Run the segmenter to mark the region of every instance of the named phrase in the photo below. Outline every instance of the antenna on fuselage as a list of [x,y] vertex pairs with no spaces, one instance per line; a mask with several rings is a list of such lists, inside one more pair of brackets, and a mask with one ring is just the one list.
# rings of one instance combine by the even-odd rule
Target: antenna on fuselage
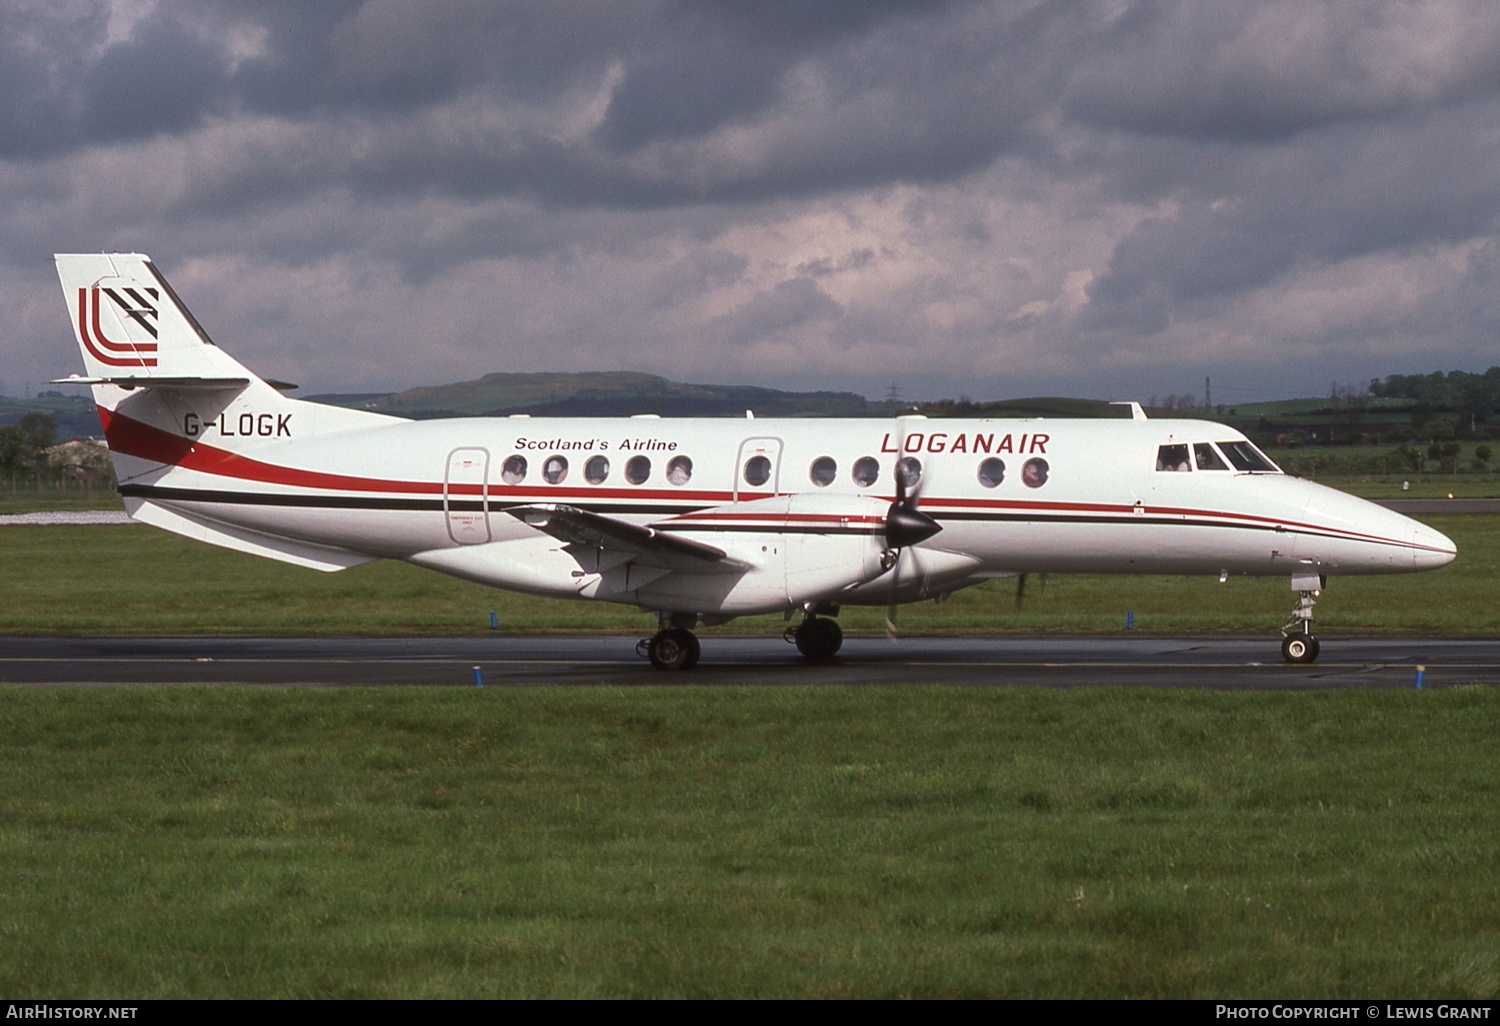
[[1141,405],[1138,401],[1111,401],[1109,405],[1116,405],[1129,407],[1131,412],[1131,419],[1139,421],[1143,421],[1147,419],[1146,413]]

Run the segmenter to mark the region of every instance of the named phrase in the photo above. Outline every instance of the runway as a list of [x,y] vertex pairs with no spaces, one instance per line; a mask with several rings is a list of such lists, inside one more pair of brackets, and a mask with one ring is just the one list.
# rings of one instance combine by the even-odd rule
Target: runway
[[474,686],[474,667],[479,667],[484,686],[805,685],[1100,686],[1281,690],[1339,687],[1413,688],[1417,665],[1425,666],[1423,686],[1500,685],[1500,639],[1440,639],[1425,637],[1322,637],[1322,656],[1315,665],[1291,666],[1281,661],[1277,638],[1051,637],[974,637],[850,638],[834,662],[810,666],[780,638],[721,636],[704,631],[702,663],[692,672],[657,672],[634,653],[635,638],[622,636],[331,638],[206,637],[0,637],[0,685],[142,685],[354,686],[381,685]]

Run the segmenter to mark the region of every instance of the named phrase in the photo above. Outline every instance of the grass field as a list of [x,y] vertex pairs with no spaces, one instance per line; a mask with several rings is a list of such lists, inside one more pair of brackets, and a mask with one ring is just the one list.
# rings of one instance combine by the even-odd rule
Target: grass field
[[1500,866],[1494,846],[1496,691],[1264,693],[1001,689],[60,689],[0,689],[0,880],[0,991],[11,997],[742,997],[1496,997],[1500,992]]
[[[111,527],[0,527],[0,633],[263,633],[274,634],[459,633],[488,630],[489,610],[495,610],[502,629],[511,632],[606,631],[639,632],[654,622],[630,606],[524,598],[401,564],[381,561],[329,575],[208,546],[141,526]],[[1021,612],[1015,609],[1016,582],[1000,581],[958,593],[946,602],[905,606],[900,613],[904,632],[1123,632],[1129,610],[1141,632],[1211,632],[1274,635],[1294,604],[1285,579],[1232,579],[1071,575],[1029,579]],[[1424,518],[1458,542],[1460,557],[1449,567],[1427,574],[1334,579],[1317,606],[1319,630],[1331,634],[1373,630],[1470,634],[1500,631],[1500,518],[1462,515]],[[885,610],[849,608],[840,617],[847,631],[881,632]],[[742,618],[722,630],[734,633],[780,632],[781,617]]]
[[[1495,855],[1497,690],[1474,688],[1296,693],[1034,688],[1022,681],[997,689],[923,687],[478,689],[0,688],[0,992],[9,997],[1416,997],[1500,997],[1500,862]],[[630,608],[520,598],[390,562],[321,575],[131,526],[0,528],[0,634],[23,632],[486,632],[491,608],[507,631],[640,630],[651,622]],[[1021,614],[1007,581],[901,611],[906,632],[1119,631],[1130,608],[1141,631],[1274,633],[1292,603],[1285,581],[1076,576],[1033,579]],[[1424,517],[1459,543],[1460,560],[1433,574],[1334,581],[1318,607],[1322,632],[1500,630],[1500,528],[1491,516]],[[845,610],[845,628],[878,630],[883,610]],[[727,631],[780,631],[780,618],[753,618]]]

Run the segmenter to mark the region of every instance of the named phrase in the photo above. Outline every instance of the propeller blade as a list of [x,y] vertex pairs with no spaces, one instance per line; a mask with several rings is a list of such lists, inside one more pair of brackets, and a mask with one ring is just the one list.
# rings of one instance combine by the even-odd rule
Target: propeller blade
[[891,567],[891,583],[885,621],[885,628],[888,638],[893,641],[897,640],[898,634],[896,621],[897,613],[897,597],[900,584],[900,555],[898,551],[896,563]]
[[[885,623],[887,635],[893,640],[897,639],[896,610],[900,593],[902,556],[905,551],[938,533],[943,527],[937,521],[917,508],[924,479],[918,462],[913,458],[899,455],[894,467],[895,483],[895,497],[885,518],[884,531],[888,548],[895,560],[891,568],[890,595]],[[903,427],[898,431],[897,454],[905,451],[905,432]],[[915,566],[916,557],[914,549],[909,559]],[[908,473],[914,479],[908,482]]]
[[1015,599],[1015,611],[1019,613],[1022,609],[1024,597],[1025,586],[1029,575],[1026,572],[1019,575]]

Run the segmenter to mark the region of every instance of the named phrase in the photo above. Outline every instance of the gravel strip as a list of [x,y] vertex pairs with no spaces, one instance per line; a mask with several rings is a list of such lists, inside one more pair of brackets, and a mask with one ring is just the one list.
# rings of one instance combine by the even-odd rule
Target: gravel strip
[[17,514],[0,515],[0,526],[15,525],[117,525],[134,523],[124,511],[55,511]]

